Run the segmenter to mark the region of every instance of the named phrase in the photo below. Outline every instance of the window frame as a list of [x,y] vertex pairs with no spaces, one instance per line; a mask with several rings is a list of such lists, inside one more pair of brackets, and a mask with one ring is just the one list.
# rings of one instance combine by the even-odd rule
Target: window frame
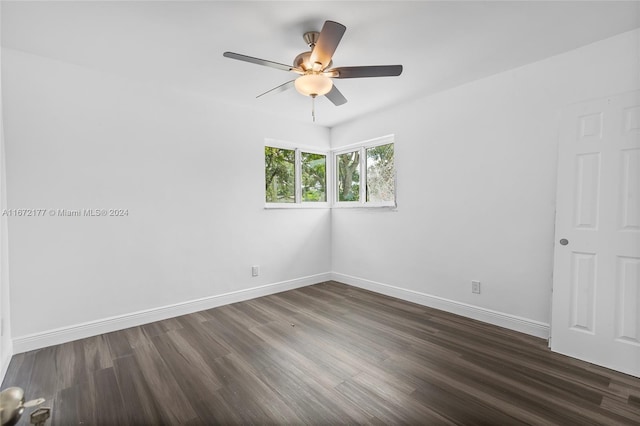
[[[329,178],[332,172],[332,167],[330,159],[331,154],[329,150],[324,150],[320,148],[302,145],[284,141],[272,139],[265,139],[264,147],[269,147],[278,149],[293,150],[295,153],[294,176],[295,182],[294,203],[281,203],[267,202],[264,197],[264,209],[281,209],[330,208],[331,204],[329,200],[333,198],[332,191],[332,183]],[[302,201],[302,152],[313,154],[325,155],[325,181],[326,201]],[[263,192],[266,184],[264,178],[265,176],[263,171]],[[263,170],[265,166],[264,163],[264,148],[263,151]]]
[[[338,149],[331,151],[333,172],[332,177],[332,189],[333,193],[332,202],[332,207],[339,208],[389,208],[393,209],[397,208],[397,174],[395,158],[395,136],[392,134],[348,145],[343,146]],[[393,178],[394,196],[392,201],[374,202],[370,202],[366,200],[367,190],[366,186],[367,184],[366,153],[367,149],[389,144],[394,144],[394,169]],[[338,201],[339,168],[337,156],[355,151],[359,151],[360,182],[359,191],[359,200],[355,201]]]

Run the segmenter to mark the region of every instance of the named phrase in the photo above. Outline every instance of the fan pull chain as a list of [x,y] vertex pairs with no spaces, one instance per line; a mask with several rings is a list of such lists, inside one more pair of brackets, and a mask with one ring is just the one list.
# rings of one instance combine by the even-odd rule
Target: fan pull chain
[[312,108],[311,113],[313,122],[315,122],[315,96],[313,96],[311,97],[312,103]]

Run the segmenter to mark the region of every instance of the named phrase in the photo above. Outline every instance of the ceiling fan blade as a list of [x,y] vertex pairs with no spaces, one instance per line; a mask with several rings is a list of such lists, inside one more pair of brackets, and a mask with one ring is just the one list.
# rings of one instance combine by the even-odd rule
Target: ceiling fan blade
[[286,71],[291,71],[295,69],[293,66],[288,65],[266,60],[261,59],[253,57],[232,52],[224,52],[223,56],[229,58],[243,61],[265,66]]
[[327,72],[332,78],[355,78],[374,77],[399,76],[403,70],[403,65],[385,65],[383,66],[366,66],[344,67],[340,67],[329,70]]
[[348,101],[347,100],[334,84],[331,90],[326,94],[325,95],[335,106],[339,106],[344,104]]
[[294,87],[294,81],[296,80],[291,80],[265,92],[255,97],[258,98],[271,93],[279,93],[285,91]]
[[322,64],[322,69],[328,66],[335,51],[346,30],[346,26],[333,21],[326,21],[324,24],[314,48],[313,49],[310,57],[310,61],[313,65],[317,62]]

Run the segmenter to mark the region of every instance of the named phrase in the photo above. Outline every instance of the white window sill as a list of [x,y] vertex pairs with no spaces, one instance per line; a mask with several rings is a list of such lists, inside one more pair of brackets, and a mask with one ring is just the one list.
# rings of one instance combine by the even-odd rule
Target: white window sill
[[339,203],[335,203],[332,207],[334,208],[343,209],[382,209],[396,211],[398,206],[394,203],[371,203],[349,202],[341,202]]
[[274,209],[330,209],[331,207],[328,203],[324,202],[320,203],[306,202],[308,203],[266,203],[264,207],[265,210]]

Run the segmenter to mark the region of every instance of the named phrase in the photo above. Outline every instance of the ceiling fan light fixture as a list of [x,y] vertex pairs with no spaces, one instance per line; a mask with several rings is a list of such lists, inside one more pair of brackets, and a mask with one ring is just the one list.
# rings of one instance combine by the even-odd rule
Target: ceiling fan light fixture
[[294,87],[300,94],[311,97],[312,102],[312,115],[315,121],[314,105],[316,96],[325,96],[333,105],[338,106],[345,104],[347,100],[333,83],[332,78],[347,79],[373,77],[382,77],[399,76],[403,69],[402,65],[378,65],[368,66],[332,67],[332,57],[346,30],[345,26],[334,21],[326,20],[320,32],[306,32],[303,37],[310,50],[299,54],[294,58],[293,66],[227,51],[223,53],[224,57],[290,72],[300,75],[297,79],[293,79],[257,96],[259,98],[268,93],[279,93]]
[[306,74],[297,78],[294,83],[296,90],[303,95],[312,97],[325,95],[327,93],[332,90],[333,84],[331,79],[321,74]]

